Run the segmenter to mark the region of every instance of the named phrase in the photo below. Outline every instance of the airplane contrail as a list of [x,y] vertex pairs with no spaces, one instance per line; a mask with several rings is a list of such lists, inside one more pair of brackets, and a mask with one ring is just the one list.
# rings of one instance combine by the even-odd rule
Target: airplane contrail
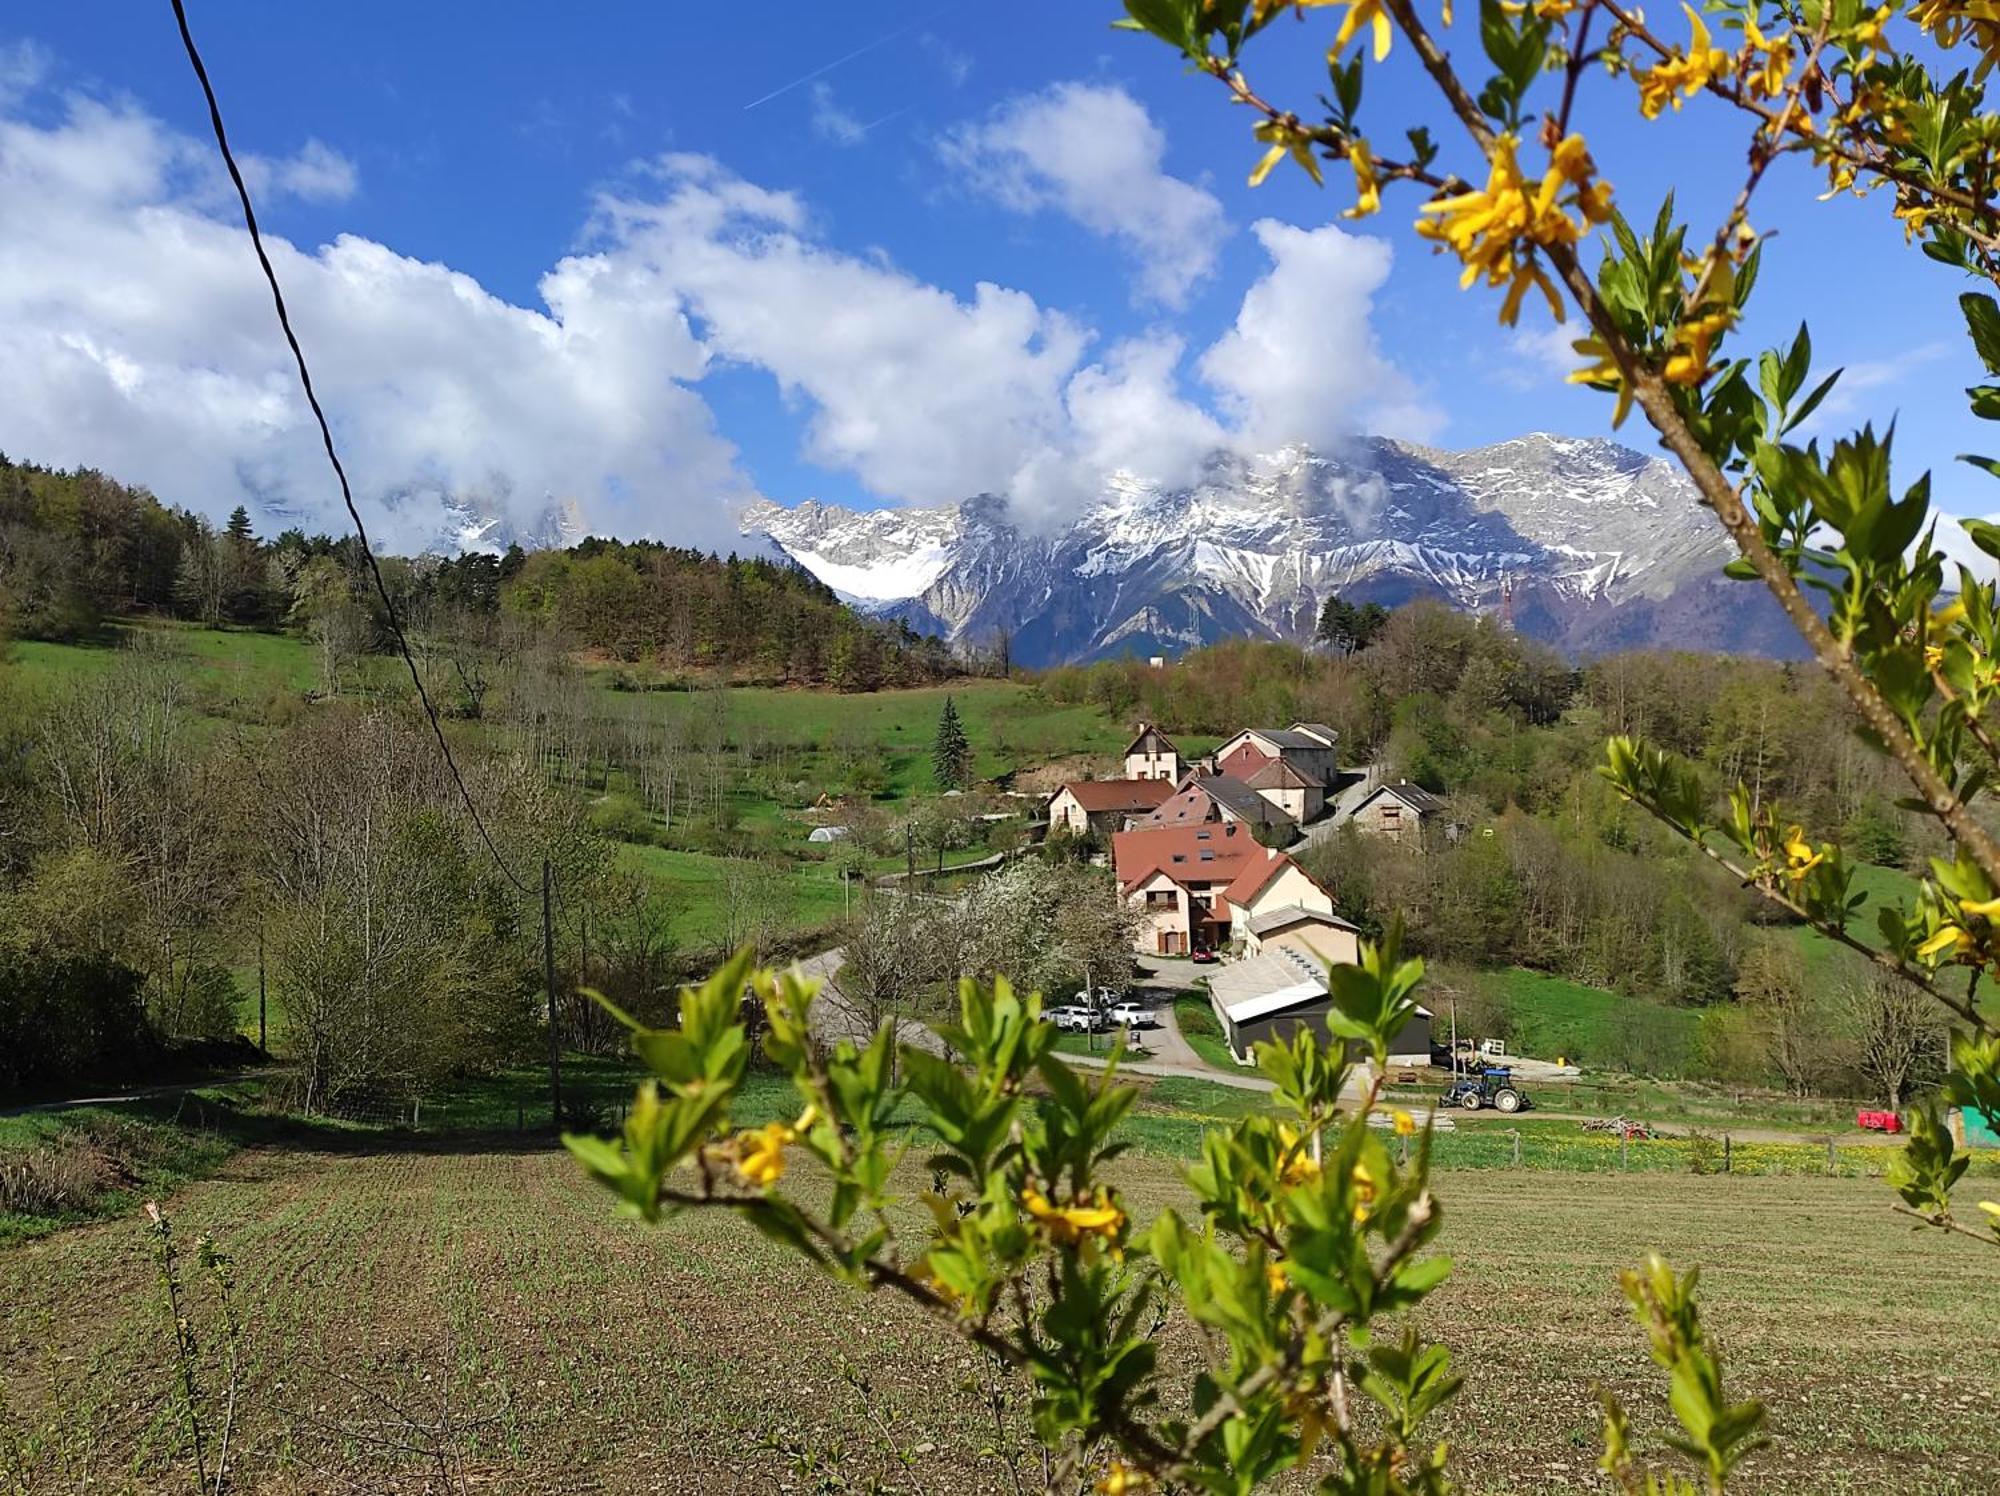
[[945,5],[884,35],[777,88],[744,106],[745,113],[756,108],[855,59],[891,42],[928,23],[951,7]]

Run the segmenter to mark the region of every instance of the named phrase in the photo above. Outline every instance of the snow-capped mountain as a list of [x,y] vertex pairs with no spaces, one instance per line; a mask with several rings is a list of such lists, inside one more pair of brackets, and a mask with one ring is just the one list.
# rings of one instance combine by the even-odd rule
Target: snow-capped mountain
[[456,497],[444,501],[429,539],[414,548],[421,552],[453,556],[473,551],[504,552],[510,545],[519,544],[524,550],[563,549],[580,542],[588,533],[580,508],[572,501],[550,502],[534,522],[521,525],[490,508]]
[[[377,549],[390,554],[457,556],[474,551],[500,553],[517,543],[527,550],[568,548],[590,533],[576,502],[551,500],[531,522],[518,523],[497,506],[472,498],[423,487],[393,494],[369,520],[370,537]],[[279,502],[265,502],[256,513],[260,532],[271,535],[293,526],[311,532],[333,528],[337,534],[347,530],[344,514],[337,520]]]
[[1393,604],[1430,595],[1464,608],[1504,612],[1521,630],[1579,655],[1651,643],[1796,655],[1796,639],[1760,591],[1721,579],[1729,542],[1676,469],[1608,441],[1535,434],[1475,450],[1452,453],[1385,439],[1363,439],[1338,458],[1298,446],[1254,458],[1217,452],[1192,487],[1164,490],[1114,474],[1098,500],[1052,533],[1014,524],[1004,499],[982,495],[951,506],[854,511],[810,501],[790,509],[764,500],[742,512],[743,533],[762,537],[856,605],[971,643],[1009,632],[1015,659],[1030,665],[1125,654],[1171,653],[1228,635],[1305,638],[1329,594]]

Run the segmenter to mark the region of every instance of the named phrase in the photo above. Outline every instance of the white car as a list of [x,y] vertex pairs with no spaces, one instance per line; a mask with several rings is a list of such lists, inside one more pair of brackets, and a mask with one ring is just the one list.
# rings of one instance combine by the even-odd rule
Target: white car
[[1092,1014],[1086,1006],[1072,1004],[1046,1009],[1042,1017],[1062,1031],[1075,1032],[1088,1032],[1092,1026]]
[[1123,1001],[1112,1006],[1107,1013],[1110,1024],[1135,1028],[1147,1028],[1157,1026],[1158,1020],[1151,1010],[1133,1001]]

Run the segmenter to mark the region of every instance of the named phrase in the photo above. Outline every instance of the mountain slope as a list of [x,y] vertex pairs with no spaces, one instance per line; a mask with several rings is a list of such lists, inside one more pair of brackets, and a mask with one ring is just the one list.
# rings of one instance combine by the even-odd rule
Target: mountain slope
[[955,505],[858,512],[812,502],[789,508],[763,501],[743,511],[742,531],[762,537],[857,605],[969,642],[1009,632],[1016,659],[1032,665],[1124,654],[1170,653],[1229,635],[1306,638],[1326,597],[1335,593],[1392,604],[1433,596],[1463,608],[1506,611],[1522,630],[1580,655],[1653,642],[1796,655],[1797,640],[1762,593],[1719,578],[1730,546],[1687,482],[1669,465],[1607,441],[1535,434],[1473,451],[1452,453],[1384,439],[1365,440],[1339,458],[1296,446],[1255,458],[1217,452],[1191,487],[1162,491],[1118,474],[1066,528],[1046,534],[1015,527],[1003,499],[983,495]]

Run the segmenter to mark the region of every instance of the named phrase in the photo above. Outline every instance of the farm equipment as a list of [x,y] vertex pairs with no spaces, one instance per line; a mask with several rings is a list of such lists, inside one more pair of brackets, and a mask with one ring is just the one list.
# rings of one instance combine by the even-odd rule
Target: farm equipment
[[1455,1107],[1475,1111],[1488,1106],[1503,1113],[1512,1113],[1532,1108],[1532,1103],[1527,1095],[1514,1081],[1510,1067],[1485,1067],[1479,1073],[1457,1076],[1442,1094],[1439,1105],[1443,1107]]
[[1619,1117],[1586,1119],[1580,1126],[1585,1133],[1609,1133],[1630,1140],[1644,1140],[1652,1134],[1646,1123]]

